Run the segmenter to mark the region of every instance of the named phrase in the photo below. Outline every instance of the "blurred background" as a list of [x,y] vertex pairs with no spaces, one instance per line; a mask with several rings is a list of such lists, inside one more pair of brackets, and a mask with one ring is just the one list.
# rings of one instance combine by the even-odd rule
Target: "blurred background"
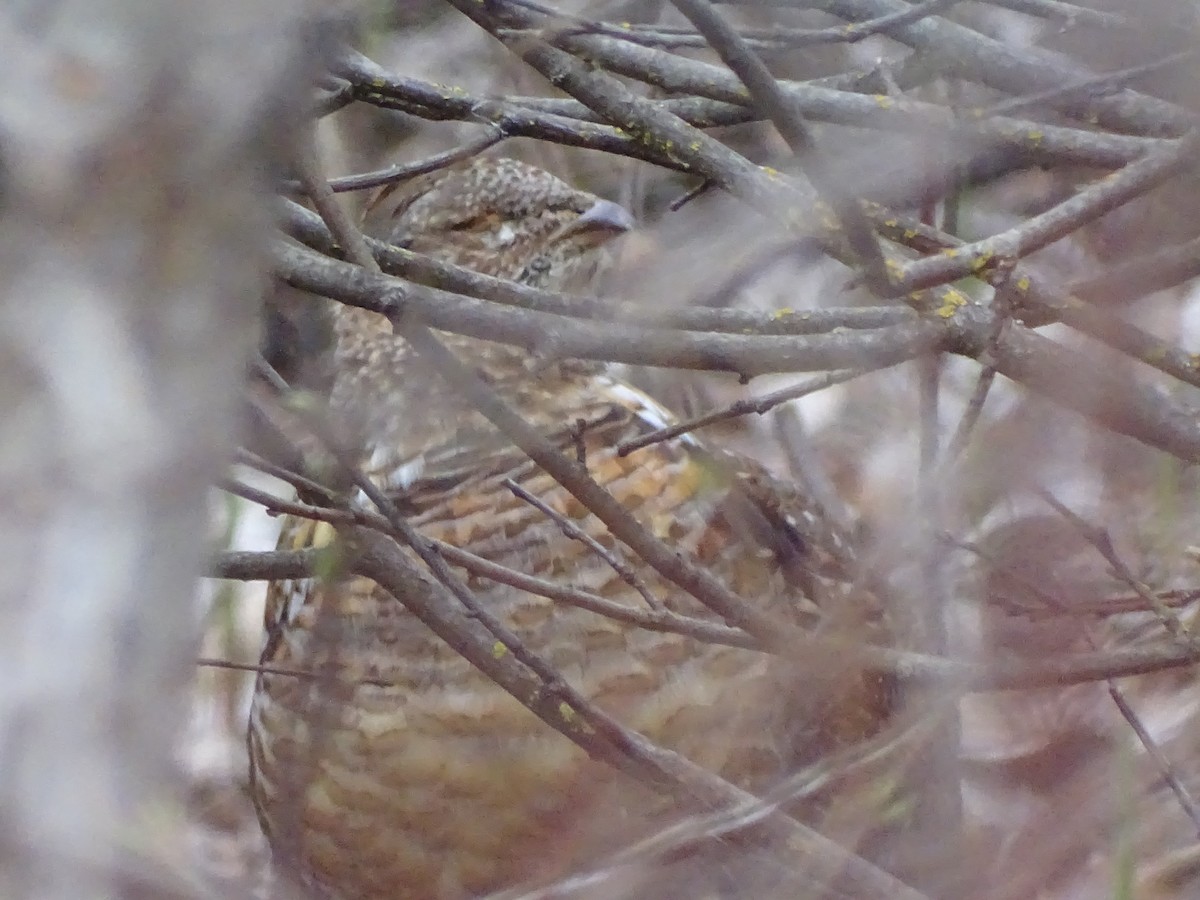
[[[775,88],[751,90],[672,2],[485,2],[474,22],[452,3],[420,0],[302,7],[279,0],[252,17],[125,26],[164,73],[198,53],[176,129],[150,113],[173,104],[145,82],[123,99],[119,66],[102,51],[75,52],[85,13],[5,12],[20,61],[7,65],[10,93],[48,81],[64,107],[36,126],[14,104],[0,111],[7,190],[10,284],[4,469],[10,489],[11,694],[0,722],[0,766],[15,783],[0,800],[0,892],[7,896],[263,896],[277,891],[247,793],[246,718],[261,646],[266,562],[280,522],[260,504],[211,485],[232,482],[284,498],[292,489],[255,461],[282,463],[239,397],[259,389],[251,361],[258,351],[295,387],[319,394],[328,377],[327,306],[278,275],[274,246],[296,221],[278,213],[277,196],[306,202],[296,183],[295,150],[310,140],[330,182],[456,152],[516,156],[626,207],[637,221],[596,286],[598,335],[610,321],[641,322],[650,331],[744,337],[732,354],[699,361],[613,345],[614,366],[683,419],[720,412],[698,435],[760,461],[777,479],[802,485],[848,534],[891,605],[896,647],[928,661],[962,660],[977,668],[924,678],[896,663],[909,723],[937,720],[916,781],[940,802],[919,801],[905,875],[930,898],[1200,897],[1200,735],[1194,626],[1200,591],[1200,424],[1197,7],[1187,0],[1133,2],[839,0],[730,2],[712,5],[768,69]],[[132,430],[127,402],[94,428],[145,448],[161,432],[201,428],[212,440],[170,442],[120,490],[124,502],[165,467],[190,479],[164,496],[194,508],[186,519],[155,503],[129,532],[129,565],[111,580],[112,617],[58,646],[54,680],[20,654],[81,619],[68,587],[99,565],[121,519],[90,519],[33,552],[20,549],[46,524],[39,484],[95,484],[83,463],[125,453],[120,439],[47,461],[44,445],[87,432],[92,390],[128,389],[152,411],[175,407],[181,421]],[[42,822],[47,803],[61,810],[141,753],[160,761],[151,802],[115,788],[109,809],[143,810],[118,826],[91,807],[79,827]],[[74,690],[102,721],[95,736],[137,721],[108,757],[82,748],[92,738],[52,724],[80,709]],[[97,768],[61,799],[44,789],[73,758],[19,749],[75,744]],[[86,105],[111,102],[118,112],[107,126],[54,142],[52,126]],[[77,333],[32,315],[31,298],[84,297]],[[139,560],[156,557],[176,601],[157,613],[141,589]],[[126,264],[142,299],[118,315],[102,285]],[[66,887],[51,875],[60,838],[89,864]],[[66,288],[41,276],[59,259],[92,260]],[[177,205],[199,209],[197,232],[163,232]],[[121,350],[131,336],[176,335],[153,355]],[[569,76],[552,86],[533,51],[550,47]],[[144,313],[162,294],[181,298],[166,326]],[[247,247],[239,284],[223,268],[235,243]],[[97,548],[66,561],[49,553],[59,540]],[[78,491],[63,496],[61,522],[92,501]],[[238,72],[236,63],[262,43],[262,72]],[[101,224],[124,215],[136,252]],[[33,269],[26,240],[64,233],[39,245],[47,260]],[[125,670],[106,654],[80,651],[98,644],[124,647]],[[121,673],[101,698],[92,665]],[[205,165],[169,160],[195,141]],[[349,189],[338,196],[355,213],[369,192]],[[222,370],[205,381],[177,358]],[[41,732],[21,716],[32,707],[51,723]],[[155,531],[176,556],[136,540]],[[56,704],[29,699],[61,682]],[[208,257],[180,255],[190,244],[213,247]],[[224,131],[193,112],[211,106]],[[38,582],[39,566],[67,576]]]

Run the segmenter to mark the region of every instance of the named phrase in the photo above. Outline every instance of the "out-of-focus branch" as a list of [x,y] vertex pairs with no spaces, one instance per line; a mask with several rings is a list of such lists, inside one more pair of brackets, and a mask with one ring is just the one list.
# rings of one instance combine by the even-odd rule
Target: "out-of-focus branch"
[[914,324],[870,331],[805,336],[741,335],[646,330],[553,317],[552,324],[536,314],[402,283],[293,246],[279,245],[277,262],[280,275],[297,287],[391,316],[411,315],[432,327],[519,345],[544,354],[683,368],[735,371],[745,376],[778,371],[815,371],[885,364],[911,358],[938,347],[978,359],[992,352],[997,371],[1108,427],[1187,461],[1200,459],[1200,429],[1184,405],[1142,383],[1115,371],[1101,359],[1014,325],[996,339],[993,333],[994,312],[965,303]]
[[1039,215],[1030,217],[1010,229],[941,256],[925,258],[908,264],[896,279],[898,290],[914,290],[978,274],[998,262],[1022,258],[1064,237],[1136,197],[1146,194],[1192,162],[1200,145],[1199,132],[1166,144],[1107,179],[1091,185],[1076,195]]
[[[893,30],[889,35],[919,51],[946,74],[983,84],[1009,94],[1019,95],[1052,90],[1076,81],[1088,74],[1077,62],[1047,50],[1017,47],[940,17],[930,17],[918,23]],[[1148,136],[1179,136],[1197,124],[1195,116],[1184,108],[1129,89],[1124,89],[1109,96],[1079,100],[1070,96],[1058,98],[1052,106],[1085,122],[1090,118],[1105,126]],[[901,0],[822,0],[814,6],[850,21],[861,21],[900,11],[909,6]]]
[[[906,97],[885,98],[817,84],[780,80],[779,87],[802,114],[815,121],[869,127],[885,133],[941,134],[966,160],[977,147],[1006,151],[1024,161],[1114,167],[1129,162],[1157,144],[1159,139],[1093,131],[994,114],[959,116],[935,104]],[[338,62],[339,70],[353,85],[358,99],[374,105],[398,109],[435,120],[486,121],[516,136],[526,136],[642,157],[648,152],[606,127],[570,129],[569,122],[594,123],[604,121],[580,101],[555,97],[512,97],[500,99],[480,96],[387,71],[358,54],[348,53]],[[717,65],[646,48],[625,48],[596,39],[586,45],[588,54],[614,72],[672,92],[674,96],[649,102],[699,128],[739,124],[759,120],[735,76]],[[672,166],[672,160],[653,154],[659,165]]]
[[[647,327],[723,333],[769,335],[826,333],[836,330],[869,330],[916,322],[916,312],[899,306],[851,307],[760,312],[748,309],[674,306],[661,309],[616,299],[563,295],[474,272],[468,269],[368,238],[368,243],[384,271],[418,283],[512,307],[589,320],[600,320]],[[284,204],[284,226],[290,234],[310,246],[336,256],[340,250],[316,215],[292,203]]]
[[[178,863],[177,835],[165,829],[176,770],[172,751],[190,677],[194,635],[193,584],[203,565],[207,489],[231,453],[240,383],[251,348],[259,296],[268,277],[269,174],[280,167],[285,123],[301,110],[306,73],[296,13],[282,0],[218,0],[205,6],[68,0],[51,4],[19,4],[0,15],[0,128],[4,132],[3,202],[0,208],[0,416],[5,424],[0,437],[0,602],[6,627],[0,640],[0,833],[21,838],[0,848],[0,895],[41,900],[173,895],[162,874]],[[157,852],[169,855],[153,867],[138,861]]]
[[[887,295],[890,279],[881,249],[857,197],[850,195],[819,152],[808,125],[783,91],[766,65],[707,0],[673,0],[674,5],[694,23],[720,57],[745,86],[756,110],[773,124],[790,148],[800,167],[821,196],[832,208],[863,271],[866,284],[878,295]],[[901,17],[912,14],[914,7],[901,12]],[[935,0],[936,5],[945,6],[947,0]]]
[[277,273],[296,287],[394,317],[407,313],[435,328],[523,346],[550,357],[571,357],[690,369],[736,372],[745,377],[776,371],[806,371],[890,364],[928,352],[945,338],[942,321],[917,321],[885,328],[815,335],[748,335],[655,330],[572,319],[480,301],[370,273],[296,246],[280,243],[277,248]]

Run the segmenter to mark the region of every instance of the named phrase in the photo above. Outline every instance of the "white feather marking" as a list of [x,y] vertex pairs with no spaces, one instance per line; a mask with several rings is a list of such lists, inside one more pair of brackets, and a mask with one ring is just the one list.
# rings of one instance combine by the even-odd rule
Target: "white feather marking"
[[[609,378],[609,390],[612,396],[632,411],[639,420],[656,430],[668,427],[676,423],[676,419],[667,409],[645,393],[623,382]],[[677,439],[688,446],[699,446],[699,441],[689,434],[684,434]]]
[[413,458],[392,470],[386,477],[387,485],[392,488],[406,488],[412,485],[424,472],[426,463],[424,454]]
[[396,465],[394,455],[386,444],[380,444],[375,447],[365,469],[372,475],[372,479],[385,490],[408,488],[422,475],[425,469],[425,455],[419,455]]
[[279,588],[285,599],[284,605],[276,611],[277,618],[272,624],[276,626],[281,626],[291,623],[300,612],[314,588],[314,579],[310,578],[303,579],[289,579],[282,582]]

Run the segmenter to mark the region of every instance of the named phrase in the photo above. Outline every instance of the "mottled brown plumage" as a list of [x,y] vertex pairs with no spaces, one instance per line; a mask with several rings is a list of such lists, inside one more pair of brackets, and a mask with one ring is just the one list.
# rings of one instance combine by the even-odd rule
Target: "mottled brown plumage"
[[[551,879],[663,822],[669,802],[590,759],[432,635],[397,602],[364,578],[274,583],[269,595],[265,665],[321,673],[318,680],[263,674],[258,680],[250,731],[254,798],[278,859],[314,888],[336,898],[465,898],[512,885]],[[331,409],[358,437],[369,477],[401,499],[421,532],[515,569],[593,592],[618,603],[644,609],[644,599],[601,558],[502,485],[510,477],[626,560],[666,607],[712,621],[713,615],[621,548],[600,522],[425,368],[380,317],[345,308],[336,314],[337,347]],[[816,751],[872,732],[886,704],[875,682],[833,671],[798,688],[795,667],[759,653],[642,629],[474,576],[466,580],[484,603],[587,697],[627,725],[746,787],[761,788]],[[737,485],[757,471],[747,464],[739,473],[687,436],[620,457],[615,444],[670,418],[655,403],[591,363],[537,360],[518,348],[445,334],[448,344],[528,420],[574,454],[582,443],[589,473],[650,530],[725,580],[745,599],[790,624],[813,625],[823,616],[802,589],[809,550],[779,496],[754,499]],[[554,288],[578,288],[595,266],[599,246],[630,223],[621,209],[513,160],[481,160],[381,192],[365,217],[367,232],[482,272]],[[335,539],[331,526],[292,519],[280,538],[283,548],[321,545]]]

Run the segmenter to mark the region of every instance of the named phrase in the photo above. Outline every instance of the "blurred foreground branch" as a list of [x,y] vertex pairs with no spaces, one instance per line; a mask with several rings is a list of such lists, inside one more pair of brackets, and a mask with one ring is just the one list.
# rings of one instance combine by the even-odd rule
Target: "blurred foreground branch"
[[167,860],[180,833],[166,830],[174,780],[172,754],[194,650],[193,592],[208,527],[206,489],[222,469],[233,443],[238,394],[267,272],[270,172],[279,169],[287,135],[283,110],[299,107],[301,29],[287,0],[190,5],[91,1],[8,5],[0,17],[0,116],[3,166],[0,176],[0,357],[0,604],[5,624],[0,642],[0,896],[43,900],[170,895],[164,873],[143,860]]

